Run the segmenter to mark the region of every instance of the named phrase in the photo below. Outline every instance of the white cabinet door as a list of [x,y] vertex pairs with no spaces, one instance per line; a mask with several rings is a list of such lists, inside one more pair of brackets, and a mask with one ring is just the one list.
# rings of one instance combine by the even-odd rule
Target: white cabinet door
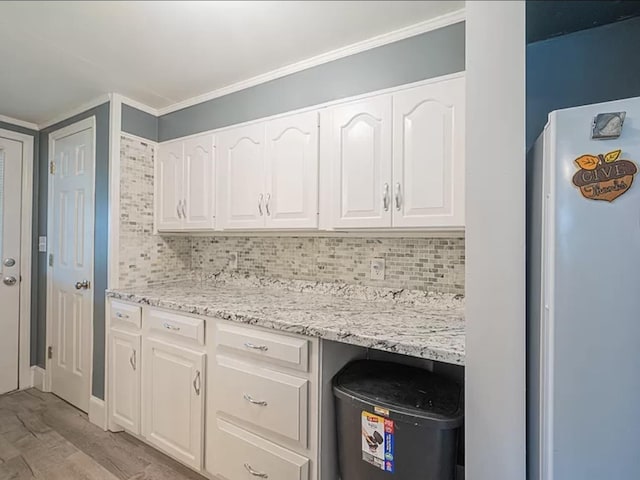
[[222,229],[254,229],[263,228],[265,224],[264,165],[264,124],[256,124],[225,131],[217,135],[218,142],[217,151],[217,170],[219,194],[217,205],[219,225]]
[[394,94],[393,99],[393,227],[464,227],[464,184],[465,110],[464,78],[457,78],[435,83]]
[[317,228],[318,221],[318,112],[308,112],[278,119],[268,122],[266,126],[266,183],[265,202],[266,224],[268,228]]
[[202,466],[203,450],[205,373],[204,371],[206,354],[175,346],[153,339],[145,339],[143,357],[143,435],[151,443],[175,458],[196,469],[200,470]]
[[140,414],[141,378],[140,372],[141,346],[141,335],[117,330],[112,328],[109,333],[109,390],[110,394],[109,399],[110,417],[112,421],[127,430],[136,434],[140,434]]
[[212,134],[198,137],[184,141],[184,188],[183,203],[185,215],[183,230],[197,230],[212,229],[214,225],[214,139]]
[[182,205],[183,194],[182,190],[183,184],[183,141],[177,141],[164,144],[160,147],[155,170],[155,177],[156,185],[155,190],[156,220],[156,227],[158,231],[173,231],[181,229],[183,216]]
[[330,191],[325,193],[327,197],[326,202],[332,213],[329,227],[338,228],[375,228],[391,226],[391,96],[383,95],[361,101],[347,104],[326,110],[321,115],[321,129],[326,129],[320,150],[323,162],[330,162]]

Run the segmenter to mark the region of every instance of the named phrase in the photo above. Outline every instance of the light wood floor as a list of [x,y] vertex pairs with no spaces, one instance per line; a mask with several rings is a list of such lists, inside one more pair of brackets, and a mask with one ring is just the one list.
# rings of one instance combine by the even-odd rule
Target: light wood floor
[[106,432],[90,423],[86,415],[53,395],[32,389],[0,396],[0,480],[19,479],[76,480],[200,480],[204,478],[127,434]]

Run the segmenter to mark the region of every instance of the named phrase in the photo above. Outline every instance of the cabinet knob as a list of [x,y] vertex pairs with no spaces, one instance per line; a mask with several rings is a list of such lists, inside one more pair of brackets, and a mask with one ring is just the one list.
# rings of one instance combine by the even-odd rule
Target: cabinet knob
[[262,195],[264,194],[260,194],[258,198],[258,207],[259,215],[262,216],[263,216],[262,204],[264,196]]
[[397,182],[396,187],[395,199],[396,205],[396,210],[399,211],[401,210],[402,203],[401,184]]
[[388,211],[389,209],[389,184],[385,182],[383,190],[383,205],[384,211]]
[[252,475],[256,477],[263,478],[268,478],[268,474],[260,472],[257,471],[252,468],[250,464],[246,463],[245,462],[244,466],[247,471]]

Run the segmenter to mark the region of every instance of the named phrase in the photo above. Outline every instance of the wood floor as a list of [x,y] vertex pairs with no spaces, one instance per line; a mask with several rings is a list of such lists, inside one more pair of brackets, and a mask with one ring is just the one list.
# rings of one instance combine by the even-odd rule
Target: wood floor
[[200,480],[204,478],[127,434],[106,432],[90,423],[86,415],[53,395],[32,389],[0,396],[0,480],[19,479],[76,480]]

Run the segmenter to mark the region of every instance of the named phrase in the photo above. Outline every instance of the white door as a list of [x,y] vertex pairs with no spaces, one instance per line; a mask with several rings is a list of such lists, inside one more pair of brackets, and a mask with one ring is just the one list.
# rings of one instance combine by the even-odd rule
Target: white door
[[364,228],[391,227],[391,221],[391,96],[384,95],[332,108],[322,113],[321,120],[321,129],[327,129],[327,135],[323,135],[323,144],[320,149],[323,161],[330,162],[331,190],[327,200],[333,213],[330,226],[337,228]]
[[19,323],[20,265],[20,247],[22,164],[22,146],[21,142],[0,137],[0,256],[1,262],[0,304],[2,311],[0,318],[0,328],[2,333],[0,337],[0,394],[18,389]]
[[465,137],[464,78],[456,79],[435,83],[398,93],[393,96],[393,227],[464,227],[464,159]]
[[144,414],[143,433],[146,439],[170,455],[199,470],[202,466],[203,453],[205,372],[204,371],[206,354],[147,338],[144,342],[143,363],[143,393],[142,406]]
[[270,228],[316,228],[318,224],[318,112],[310,112],[273,120],[266,124],[266,182],[265,203],[266,225]]
[[264,163],[264,124],[260,123],[223,132],[217,136],[217,158],[219,185],[218,217],[220,221],[219,226],[225,229],[251,229],[264,228],[265,220]]
[[50,197],[52,216],[50,220],[50,271],[51,333],[52,360],[48,364],[51,369],[51,386],[54,393],[84,411],[88,410],[89,401],[91,336],[93,316],[93,305],[94,195],[94,130],[90,127],[78,132],[56,138],[56,133],[52,134],[50,153],[54,162],[53,173],[48,186],[53,190]]
[[110,362],[109,373],[110,393],[109,404],[113,421],[122,427],[136,434],[140,434],[141,367],[141,335],[112,329],[109,336],[109,354]]
[[211,134],[186,140],[184,144],[184,188],[183,203],[185,215],[183,230],[193,230],[212,229],[214,225],[214,139]]
[[186,212],[182,203],[183,199],[183,141],[177,141],[160,145],[157,159],[155,180],[156,179],[155,198],[157,216],[156,221],[156,227],[158,231],[173,231],[181,229]]

